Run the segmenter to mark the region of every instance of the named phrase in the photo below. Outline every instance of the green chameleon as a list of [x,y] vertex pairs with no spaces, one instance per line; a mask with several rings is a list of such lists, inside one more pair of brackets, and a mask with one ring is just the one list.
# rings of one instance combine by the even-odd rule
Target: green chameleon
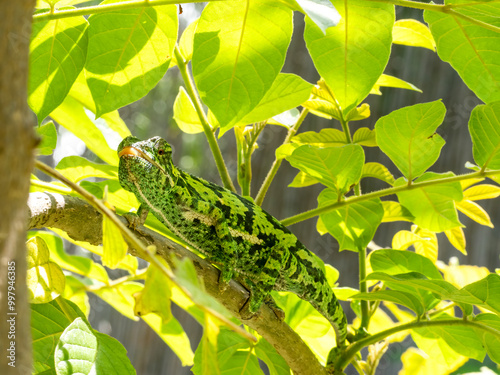
[[347,324],[345,315],[326,279],[320,260],[313,254],[280,222],[251,201],[224,188],[182,171],[172,164],[172,147],[159,136],[143,141],[133,137],[126,137],[118,147],[119,165],[119,181],[124,189],[135,194],[141,204],[138,211],[139,222],[143,223],[149,211],[170,230],[221,268],[220,282],[223,288],[235,276],[250,291],[250,297],[242,308],[243,315],[256,313],[264,301],[273,304],[269,294],[272,290],[293,292],[313,305],[332,325],[336,333],[337,350],[345,345]]

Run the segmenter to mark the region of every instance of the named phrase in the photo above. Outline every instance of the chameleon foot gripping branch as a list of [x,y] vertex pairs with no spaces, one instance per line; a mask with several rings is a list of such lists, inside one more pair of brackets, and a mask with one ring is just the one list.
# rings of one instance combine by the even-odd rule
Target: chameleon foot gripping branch
[[172,149],[166,141],[159,137],[141,141],[134,137],[126,137],[118,147],[119,165],[119,180],[123,188],[135,194],[141,204],[140,209],[142,222],[148,210],[175,234],[207,257],[211,261],[221,266],[221,283],[226,284],[234,277],[238,278],[250,292],[250,297],[243,307],[242,313],[256,313],[264,301],[269,299],[271,290],[294,292],[301,298],[311,303],[332,325],[336,332],[337,350],[345,346],[347,323],[345,315],[327,280],[319,259],[313,254],[284,226],[276,219],[249,200],[219,186],[187,173],[174,166],[171,159]]

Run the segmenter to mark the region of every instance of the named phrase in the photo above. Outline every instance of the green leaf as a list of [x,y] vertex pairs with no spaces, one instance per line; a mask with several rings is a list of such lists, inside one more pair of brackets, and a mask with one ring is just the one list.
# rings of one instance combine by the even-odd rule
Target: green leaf
[[382,95],[382,92],[380,91],[380,87],[385,87],[398,88],[410,90],[419,92],[423,92],[412,84],[405,81],[396,77],[390,76],[391,75],[382,74],[377,81],[371,90],[370,94]]
[[97,339],[93,333],[92,330],[82,318],[77,318],[69,325],[68,325],[60,337],[55,353],[55,364],[58,375],[83,374],[87,374],[96,373],[95,363],[97,352]]
[[398,290],[407,291],[408,286],[413,288],[426,290],[445,298],[458,291],[458,289],[450,283],[441,279],[434,279],[430,280],[420,273],[416,272],[410,272],[392,275],[384,272],[373,272],[366,277],[366,280],[377,280],[391,282],[391,288]]
[[[170,301],[171,293],[170,279],[167,277],[155,266],[149,265],[147,272],[144,287],[140,292],[134,294],[135,302],[136,300],[134,311],[137,316],[143,316],[147,314],[154,313],[161,317],[163,324],[167,323],[172,317]],[[160,260],[161,258],[156,258],[166,267],[167,267],[166,263]]]
[[[31,304],[31,331],[33,343],[33,359],[35,366],[44,368],[48,374],[55,374],[54,352],[60,336],[66,327],[71,323],[70,316],[75,317],[79,316],[84,319],[84,315],[73,302],[62,299],[57,299],[48,303],[38,304]],[[64,303],[64,308],[60,306]]]
[[347,113],[367,96],[375,83],[384,70],[389,58],[392,41],[392,29],[394,21],[394,5],[378,3],[362,0],[352,0],[348,2],[336,2],[335,5],[342,17],[337,26],[326,30],[326,34],[307,17],[304,37],[308,49],[316,68],[333,92],[343,113]]
[[182,34],[179,43],[179,48],[183,57],[186,61],[190,61],[192,57],[193,51],[194,34],[198,23],[198,18],[188,25]]
[[[456,352],[464,356],[483,362],[486,352],[482,345],[482,341],[478,336],[474,328],[469,326],[451,325],[436,325],[431,328],[424,327],[415,329],[416,332],[426,338],[441,338]],[[450,315],[442,314],[437,319],[433,319],[433,321],[438,321],[442,319],[451,319]]]
[[117,166],[119,161],[115,150],[110,148],[102,132],[88,116],[83,105],[73,97],[68,95],[62,104],[51,113],[51,117],[59,124],[71,132],[83,141],[89,149],[105,162],[111,165]]
[[34,237],[27,241],[27,284],[29,295],[29,299],[31,303],[46,303],[51,301],[63,293],[65,285],[65,277],[59,265],[49,260],[50,254],[48,247],[42,237]]
[[412,338],[419,348],[410,347],[402,356],[403,368],[399,375],[412,375],[417,374],[422,375],[449,374],[456,370],[467,361],[467,358],[458,354],[441,338],[427,338],[420,335],[414,330],[410,333]]
[[[211,318],[205,314],[204,333],[195,353],[194,360],[194,365],[191,370],[194,375],[220,375],[219,360],[217,353],[217,343],[219,328]],[[230,352],[234,354],[234,351]]]
[[500,187],[495,185],[485,184],[473,186],[464,191],[464,199],[472,201],[497,198],[500,194]]
[[435,51],[436,45],[433,37],[429,29],[425,24],[413,19],[402,19],[395,22],[393,30],[393,43],[398,44],[416,47],[423,47]]
[[395,180],[393,176],[385,165],[375,162],[371,162],[364,164],[361,178],[371,177],[376,178],[385,182],[392,186],[394,184]]
[[79,156],[69,156],[61,159],[56,168],[60,173],[69,179],[74,182],[78,182],[84,179],[92,177],[111,179],[116,179],[118,175],[117,167],[111,165],[95,163]]
[[[91,291],[94,293],[120,313],[131,320],[137,321],[138,319],[134,313],[135,300],[132,295],[142,290],[143,285],[137,282],[126,282],[120,284],[108,287],[103,287]],[[144,320],[148,317],[147,315]]]
[[42,238],[46,243],[50,251],[50,259],[64,269],[75,273],[107,284],[109,281],[108,275],[105,269],[99,264],[94,262],[90,259],[82,256],[68,255],[63,248],[63,242],[61,238],[49,232],[44,232],[38,231],[36,232],[29,232],[27,237],[32,237],[36,236]]
[[206,293],[204,286],[199,280],[192,262],[188,259],[184,259],[176,263],[175,272],[177,283],[187,289],[193,302],[211,309],[226,317],[231,317],[231,314],[213,297]]
[[[355,251],[359,251],[367,246],[372,239],[383,217],[383,209],[381,201],[377,198],[341,207],[334,211],[320,215],[320,217],[325,227],[331,235],[335,237],[339,243],[340,251],[347,249]],[[318,207],[320,207],[334,203],[338,201],[338,195],[333,189],[324,189],[320,194],[318,198]]]
[[142,318],[174,352],[180,360],[183,366],[193,366],[194,353],[192,352],[189,338],[181,325],[177,319],[173,317],[166,323],[162,323],[161,317],[155,314],[149,314],[142,317]]
[[331,147],[342,146],[348,143],[345,134],[341,131],[336,129],[328,128],[324,128],[319,133],[311,131],[302,133],[293,137],[292,142],[300,145],[307,144],[313,146],[322,148]]
[[446,109],[440,100],[428,103],[424,103],[402,108],[380,118],[375,125],[377,143],[382,151],[389,157],[408,180],[412,180],[422,174],[435,163],[445,142],[435,131],[444,119]]
[[[42,22],[33,23],[32,36],[30,44],[30,57],[28,87],[28,103],[37,116],[39,123],[63,102],[72,85],[82,70],[85,63],[87,52],[87,20],[82,16],[78,16]],[[72,6],[66,9],[73,9]]]
[[[87,81],[96,105],[96,113],[98,117],[139,99],[147,94],[158,82],[168,69],[177,37],[177,8],[174,4],[165,6],[145,7],[93,14],[89,18],[89,51],[85,67]],[[106,4],[116,2],[112,0],[100,4]]]
[[304,187],[313,185],[319,183],[319,181],[313,178],[307,174],[301,171],[299,171],[299,172],[295,177],[293,181],[287,186],[292,187]]
[[[436,232],[441,232],[462,225],[458,219],[454,201],[461,201],[463,196],[461,186],[459,182],[449,182],[432,185],[399,192],[397,195],[400,202],[415,217],[414,223],[423,228]],[[455,176],[451,172],[444,174],[439,174],[431,172],[427,172],[414,182],[421,182],[433,180],[438,180],[441,178]],[[403,177],[395,181],[394,186],[401,186],[407,184]]]
[[352,141],[352,143],[358,144],[364,146],[371,147],[375,147],[377,146],[376,141],[375,131],[365,127],[364,127],[357,129],[353,136]]
[[[424,11],[424,19],[429,25],[433,36],[436,42],[438,55],[444,61],[448,62],[459,74],[465,83],[480,99],[486,103],[500,100],[500,61],[498,57],[500,52],[500,33],[488,29],[475,24],[449,13]],[[479,4],[458,8],[454,11],[498,27],[500,23],[498,17],[500,10],[499,4]],[[447,0],[446,5],[463,4],[463,0]]]
[[279,73],[272,85],[265,95],[254,109],[239,122],[242,124],[248,124],[266,120],[274,116],[300,105],[309,98],[313,85],[307,82],[297,75],[291,74]]
[[454,292],[450,297],[451,300],[457,302],[470,304],[474,304],[478,306],[483,307],[494,312],[498,315],[500,314],[500,298],[497,297],[500,295],[500,276],[496,274],[490,274],[485,278],[473,283],[467,285],[458,291]]
[[93,331],[98,343],[98,349],[95,361],[96,374],[123,375],[135,375],[136,373],[127,355],[127,351],[119,341],[114,338],[96,331]]
[[123,261],[127,254],[128,246],[124,239],[120,230],[113,221],[105,215],[103,215],[103,225],[102,229],[103,241],[103,250],[102,261],[103,265],[113,269],[117,268],[119,264]]
[[500,363],[500,319],[497,315],[486,313],[476,315],[478,316],[474,317],[474,321],[488,326],[497,330],[498,334],[493,334],[480,329],[476,329],[477,335],[481,338],[483,345],[491,359],[498,364]]
[[194,78],[201,97],[225,130],[234,125],[258,105],[278,75],[283,65],[292,32],[292,12],[279,3],[260,0],[234,0],[222,2],[210,2],[203,11],[197,25],[194,41],[192,64]]
[[235,373],[244,375],[263,374],[258,362],[258,359],[251,349],[249,341],[245,339],[233,332],[226,329],[221,329],[217,341],[217,356],[219,360],[221,373],[235,372]]
[[485,105],[480,105],[474,108],[469,119],[469,130],[473,144],[473,154],[475,162],[482,168],[499,169],[500,165],[500,101]]
[[319,148],[308,145],[303,145],[296,149],[290,156],[286,157],[290,164],[306,173],[328,187],[332,188],[342,194],[348,191],[352,185],[359,181],[364,163],[364,153],[360,145],[347,145],[340,147]]
[[391,290],[386,290],[382,291],[379,291],[367,293],[359,293],[354,295],[349,298],[354,299],[373,301],[388,301],[405,306],[412,310],[419,316],[424,313],[424,308],[420,300],[412,294],[406,292]]
[[50,121],[36,128],[35,129],[41,138],[41,143],[37,146],[38,152],[42,155],[51,155],[56,146],[57,142],[57,132],[53,122]]
[[258,357],[266,364],[269,370],[269,375],[290,375],[290,369],[288,365],[281,355],[279,355],[275,348],[266,340],[263,338],[261,338],[255,347],[255,352]]
[[180,129],[184,132],[190,134],[195,134],[203,132],[203,126],[193,104],[186,91],[181,85],[179,88],[179,92],[175,100],[173,108],[173,118]]
[[90,310],[89,298],[86,292],[86,285],[81,279],[76,277],[72,275],[66,275],[66,279],[65,288],[63,295],[64,298],[76,304],[80,310],[84,313],[87,318],[89,314]]
[[384,215],[382,222],[406,221],[413,222],[414,218],[409,211],[398,202],[388,201],[383,201]]
[[493,228],[493,224],[487,212],[478,204],[472,201],[467,200],[463,200],[459,202],[455,202],[456,207],[459,211],[478,223]]
[[422,274],[431,279],[442,279],[442,275],[432,261],[426,257],[409,251],[405,251],[386,249],[381,249],[370,253],[370,263],[373,271],[380,271],[392,275],[410,272],[417,272]]

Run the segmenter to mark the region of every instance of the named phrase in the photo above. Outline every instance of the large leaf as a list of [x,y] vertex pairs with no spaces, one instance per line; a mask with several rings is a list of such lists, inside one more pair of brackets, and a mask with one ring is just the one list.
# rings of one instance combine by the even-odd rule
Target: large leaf
[[349,190],[352,185],[359,181],[361,176],[364,159],[364,153],[361,146],[357,145],[346,145],[342,147],[335,147],[319,148],[307,145],[303,145],[296,149],[287,159],[291,165],[301,170],[328,187],[333,188],[341,194]]
[[417,47],[423,47],[435,51],[436,45],[432,35],[428,27],[422,23],[413,19],[402,19],[395,22],[393,30],[393,43]]
[[[459,182],[449,182],[426,186],[415,189],[403,191],[397,193],[400,202],[415,218],[413,222],[421,227],[435,232],[439,232],[463,225],[458,221],[458,217],[454,202],[462,200],[462,190]],[[452,172],[445,174],[440,174],[428,172],[414,182],[422,182],[453,176]],[[401,186],[407,183],[403,177],[395,181],[395,186]]]
[[372,301],[388,301],[405,306],[412,310],[419,316],[424,313],[424,308],[420,300],[411,293],[393,290],[384,290],[368,293],[359,293],[350,297],[353,299],[358,299]]
[[436,161],[445,142],[435,131],[442,122],[444,118],[446,110],[441,101],[424,103],[402,108],[380,118],[375,125],[377,143],[382,151],[387,154],[398,168],[408,180],[412,180],[422,174]]
[[477,106],[473,110],[469,122],[469,130],[473,144],[473,154],[475,162],[482,168],[500,169],[500,101],[490,104]]
[[83,16],[33,23],[32,36],[30,47],[30,59],[28,87],[28,103],[37,116],[39,124],[64,100],[74,82],[82,70],[85,63],[87,51],[87,21]]
[[194,78],[202,100],[213,113],[223,128],[227,128],[235,124],[256,107],[269,89],[283,66],[292,31],[292,11],[280,3],[261,0],[234,0],[221,2],[210,2],[205,8],[198,22],[194,39],[192,63]]
[[46,303],[51,301],[60,295],[64,291],[65,283],[65,277],[59,265],[49,260],[50,254],[48,247],[43,238],[36,236],[27,241],[27,284],[29,295],[30,303]]
[[115,339],[104,334],[94,331],[85,320],[79,317],[74,320],[64,331],[60,337],[55,353],[55,363],[58,375],[87,374],[135,375],[136,373],[127,356],[126,351],[122,345]]
[[34,366],[38,368],[43,368],[46,370],[53,369],[47,374],[55,374],[54,353],[60,336],[66,327],[71,323],[70,316],[76,317],[78,316],[85,319],[84,315],[73,302],[65,300],[57,299],[48,303],[40,304],[31,304],[31,329],[33,344],[33,356]]
[[37,148],[38,152],[42,155],[48,155],[52,154],[52,153],[55,148],[57,144],[57,132],[54,123],[50,121],[36,128],[37,134],[41,137],[41,141]]
[[[420,335],[427,338],[441,338],[456,352],[464,356],[475,359],[482,362],[486,353],[485,349],[483,348],[482,341],[473,328],[469,326],[455,325],[435,325],[437,326],[419,328],[414,330]],[[448,320],[452,318],[451,316],[444,314],[433,320],[436,321],[444,319]]]
[[109,283],[109,278],[107,272],[101,264],[96,263],[91,259],[83,256],[69,255],[65,252],[62,239],[52,233],[38,231],[40,232],[29,232],[28,237],[36,236],[42,238],[48,246],[50,253],[50,259],[64,269],[72,272],[95,280],[104,283]]
[[118,165],[118,158],[115,150],[111,149],[106,140],[102,132],[88,116],[84,106],[72,96],[68,95],[60,106],[51,113],[51,117],[60,125],[70,131],[84,142],[88,148],[104,161],[112,165]]
[[442,279],[442,275],[432,261],[421,255],[409,251],[405,251],[385,249],[381,249],[370,253],[370,263],[373,271],[381,271],[392,275],[409,272],[418,272],[426,276],[431,279]]
[[[482,100],[487,103],[500,100],[500,33],[482,27],[453,14],[442,12],[424,11],[424,19],[429,25],[437,45],[437,51],[440,58],[449,63],[459,74],[468,87]],[[465,7],[458,7],[455,11],[483,22],[499,27],[500,21],[498,15],[500,11],[500,4],[493,2],[474,5],[470,4]],[[445,4],[450,5],[467,3],[467,0],[448,0]]]
[[307,82],[297,75],[291,74],[280,73],[276,78],[269,90],[256,107],[239,122],[243,124],[248,124],[269,119],[274,116],[300,105],[309,98],[313,85]]
[[496,274],[490,274],[485,278],[473,283],[467,285],[458,291],[450,295],[450,299],[456,302],[474,304],[483,307],[492,311],[499,315],[500,315],[500,298],[497,297],[500,295],[500,276]]
[[[382,219],[384,212],[381,202],[379,198],[343,206],[334,211],[320,215],[321,221],[330,234],[336,238],[339,243],[340,250],[347,250],[359,251],[365,248],[372,239]],[[333,189],[324,189],[318,197],[318,205],[319,207],[334,203],[338,201],[338,195]]]
[[[96,105],[96,113],[98,117],[139,99],[148,93],[164,75],[169,65],[177,37],[177,8],[174,4],[165,6],[145,7],[93,14],[89,19],[89,51],[85,67],[86,71],[86,77]],[[102,3],[112,3],[116,0],[109,0]]]
[[394,5],[361,0],[350,0],[349,2],[333,1],[334,5],[342,17],[337,26],[327,29],[325,35],[322,30],[307,17],[304,38],[313,61],[316,68],[333,92],[343,113],[346,114],[366,97],[377,80],[383,72],[389,58],[392,41],[392,29],[394,22]]
[[499,333],[495,334],[482,330],[476,329],[477,334],[481,339],[486,350],[490,358],[498,364],[500,361],[500,319],[497,315],[486,313],[477,315],[474,319],[474,321],[485,325],[495,329]]
[[116,167],[106,164],[94,163],[80,156],[69,156],[62,159],[61,160],[56,167],[58,171],[73,182],[78,182],[81,180],[92,177],[111,179],[117,178],[118,172]]

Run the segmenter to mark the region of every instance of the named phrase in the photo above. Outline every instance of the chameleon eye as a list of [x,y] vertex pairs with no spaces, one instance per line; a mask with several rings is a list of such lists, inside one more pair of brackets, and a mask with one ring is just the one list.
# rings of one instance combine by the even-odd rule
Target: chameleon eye
[[166,153],[164,149],[160,149],[159,151],[158,149],[158,153],[161,157],[161,155],[165,155],[165,153]]

